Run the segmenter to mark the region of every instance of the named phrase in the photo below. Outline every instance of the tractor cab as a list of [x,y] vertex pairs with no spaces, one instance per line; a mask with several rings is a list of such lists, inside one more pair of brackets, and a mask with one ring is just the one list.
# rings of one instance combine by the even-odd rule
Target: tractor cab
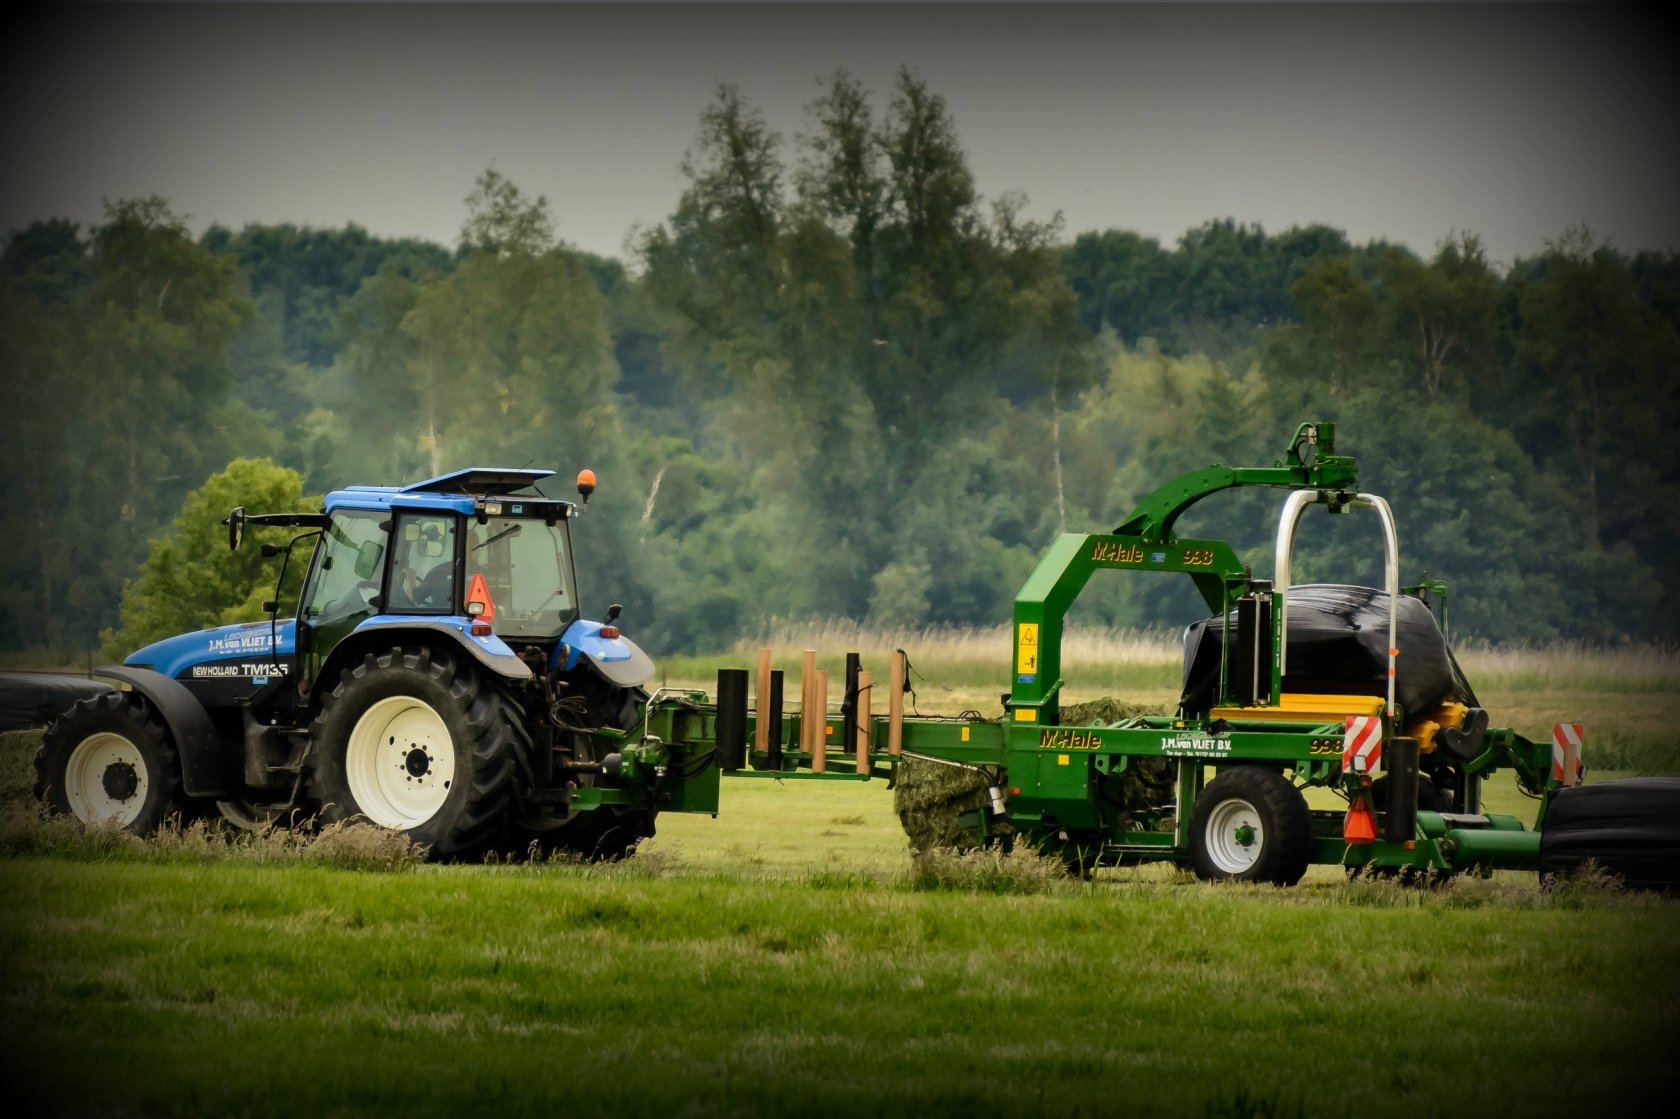
[[[516,659],[523,669],[502,665],[505,675],[542,674],[575,668],[585,655],[616,682],[633,687],[651,675],[651,662],[611,627],[581,620],[570,523],[581,511],[580,503],[524,493],[553,471],[471,468],[399,488],[352,487],[329,494],[324,505],[327,521],[317,543],[297,620],[297,685],[305,693],[339,657],[339,646],[352,636],[396,626],[443,628],[464,641],[479,659]],[[593,473],[584,471],[578,488],[585,504],[593,490]]]
[[517,494],[553,472],[528,470],[467,470],[402,487],[350,487],[327,495],[324,524],[317,541],[296,622],[296,685],[305,695],[350,635],[393,626],[444,628],[467,640],[479,656],[520,659],[527,670],[544,671],[565,630],[578,616],[575,572],[568,526],[578,507],[573,502]]
[[[436,632],[465,647],[479,663],[511,679],[589,669],[616,688],[635,688],[652,676],[651,660],[612,625],[619,608],[612,607],[604,624],[581,618],[570,525],[594,490],[594,474],[579,474],[580,503],[526,492],[555,473],[549,470],[472,468],[401,487],[353,486],[327,494],[320,514],[250,514],[235,508],[227,519],[230,546],[238,548],[246,525],[305,528],[289,545],[264,545],[265,555],[284,556],[280,579],[298,543],[314,542],[295,618],[282,621],[277,600],[267,603],[272,620],[184,636],[138,651],[131,660],[176,676],[212,708],[240,701],[309,707],[319,684],[333,681],[362,645],[387,646],[396,630]],[[215,654],[225,646],[244,660],[217,668]]]

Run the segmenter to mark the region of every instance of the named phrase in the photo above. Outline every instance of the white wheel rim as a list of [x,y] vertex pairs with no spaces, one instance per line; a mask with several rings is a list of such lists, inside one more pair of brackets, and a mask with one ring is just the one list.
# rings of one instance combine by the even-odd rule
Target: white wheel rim
[[1259,814],[1250,802],[1239,798],[1230,798],[1216,805],[1209,815],[1205,833],[1207,853],[1214,866],[1223,873],[1236,875],[1252,868],[1264,845],[1264,834]]
[[149,774],[139,749],[131,740],[117,733],[102,732],[89,736],[77,745],[70,755],[65,774],[65,792],[71,812],[85,823],[98,824],[114,821],[118,826],[127,827],[139,817],[149,791]]
[[448,797],[455,774],[454,746],[442,719],[432,707],[415,697],[399,696],[377,701],[361,716],[351,733],[346,750],[346,778],[357,808],[375,824],[394,829],[409,829],[427,821],[439,811]]

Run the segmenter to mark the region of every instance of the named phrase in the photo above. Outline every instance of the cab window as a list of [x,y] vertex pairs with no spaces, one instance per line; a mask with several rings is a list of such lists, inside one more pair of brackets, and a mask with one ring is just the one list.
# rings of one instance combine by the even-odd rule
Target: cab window
[[455,613],[458,598],[455,577],[456,535],[457,516],[437,513],[401,513],[397,516],[389,600],[391,611],[401,613]]
[[305,598],[303,613],[305,620],[317,624],[358,613],[372,612],[371,599],[380,592],[385,543],[384,514],[371,510],[341,510],[334,513],[322,537],[319,560]]
[[495,607],[493,630],[497,635],[536,638],[556,636],[576,614],[567,532],[564,520],[550,526],[541,520],[491,517],[483,524],[470,524],[466,532],[466,576],[481,575]]

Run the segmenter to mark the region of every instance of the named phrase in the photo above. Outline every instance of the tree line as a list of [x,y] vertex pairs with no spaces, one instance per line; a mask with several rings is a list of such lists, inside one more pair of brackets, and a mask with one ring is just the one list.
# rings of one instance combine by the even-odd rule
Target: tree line
[[[1680,255],[1620,252],[1578,227],[1530,258],[1496,266],[1471,232],[1451,231],[1429,255],[1316,225],[1275,233],[1229,220],[1208,221],[1170,245],[1121,229],[1071,234],[1015,193],[982,196],[945,100],[906,70],[880,94],[841,71],[821,81],[797,137],[781,137],[734,87],[720,86],[679,166],[687,184],[675,209],[617,261],[567,247],[550,204],[488,168],[472,186],[457,246],[287,225],[213,226],[196,239],[162,198],[116,201],[94,228],[49,218],[10,233],[0,254],[0,460],[8,496],[0,508],[0,645],[78,649],[155,630],[170,614],[132,583],[146,556],[193,625],[251,612],[263,598],[244,583],[207,597],[173,516],[233,459],[269,459],[284,477],[240,467],[252,488],[300,502],[343,484],[404,482],[472,464],[596,469],[603,485],[576,533],[585,612],[624,602],[626,625],[657,652],[717,648],[778,618],[845,616],[899,625],[996,622],[1055,532],[1111,530],[1158,483],[1209,462],[1270,463],[1301,419],[1336,421],[1340,448],[1360,457],[1362,483],[1395,505],[1407,582],[1425,570],[1451,582],[1454,629],[1496,640],[1674,638],[1679,610],[1666,566],[1680,545]],[[1178,626],[1199,616],[1189,589],[1143,577],[1094,583],[1076,616],[1097,624]],[[1380,536],[1357,519],[1304,526],[1296,578],[1370,582],[1380,577]],[[1232,539],[1261,572],[1268,568],[1276,495],[1231,494],[1205,502],[1180,530]]]

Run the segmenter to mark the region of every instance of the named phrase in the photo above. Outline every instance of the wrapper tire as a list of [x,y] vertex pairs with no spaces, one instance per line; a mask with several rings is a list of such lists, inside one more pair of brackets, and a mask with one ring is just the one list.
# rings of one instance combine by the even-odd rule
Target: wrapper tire
[[[1231,880],[1293,885],[1307,872],[1313,842],[1311,814],[1301,793],[1277,771],[1258,766],[1240,766],[1221,772],[1195,798],[1190,823],[1190,841],[1195,874],[1205,880]],[[1240,826],[1258,824],[1251,842],[1241,845],[1252,861],[1239,868],[1234,844],[1222,840],[1228,820]]]

